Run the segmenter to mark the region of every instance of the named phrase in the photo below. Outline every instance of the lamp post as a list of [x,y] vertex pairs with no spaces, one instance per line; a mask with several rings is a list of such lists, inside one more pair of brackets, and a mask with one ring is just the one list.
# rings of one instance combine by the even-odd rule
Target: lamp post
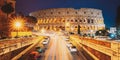
[[16,30],[17,28],[16,37],[18,37],[18,33],[19,29],[22,25],[22,23],[18,21],[16,21],[15,24],[14,23]]
[[13,18],[12,18],[9,23],[11,32],[12,30],[17,32],[16,33],[16,34],[11,35],[14,37],[14,36],[18,37],[19,33],[18,34],[19,30],[24,30],[25,26],[25,22],[24,18],[18,16]]
[[94,37],[93,32],[93,30],[90,30],[90,36],[93,37]]

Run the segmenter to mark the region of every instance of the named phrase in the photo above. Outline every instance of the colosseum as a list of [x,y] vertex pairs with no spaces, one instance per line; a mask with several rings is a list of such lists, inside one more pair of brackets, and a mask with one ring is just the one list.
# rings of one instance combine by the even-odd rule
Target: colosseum
[[37,18],[38,20],[35,26],[34,25],[34,30],[39,31],[42,29],[51,30],[56,30],[54,31],[62,30],[64,31],[77,33],[78,29],[79,29],[81,34],[94,35],[94,34],[97,30],[104,29],[105,27],[104,20],[102,15],[102,11],[98,9],[88,8],[75,9],[73,8],[52,8],[48,9],[45,9],[33,12],[30,13],[30,16],[33,16]]

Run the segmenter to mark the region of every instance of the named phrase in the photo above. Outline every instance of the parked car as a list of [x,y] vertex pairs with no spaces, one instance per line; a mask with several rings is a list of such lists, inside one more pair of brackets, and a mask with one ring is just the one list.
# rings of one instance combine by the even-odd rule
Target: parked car
[[38,46],[37,48],[36,46],[36,50],[40,53],[44,52],[43,51],[42,48]]

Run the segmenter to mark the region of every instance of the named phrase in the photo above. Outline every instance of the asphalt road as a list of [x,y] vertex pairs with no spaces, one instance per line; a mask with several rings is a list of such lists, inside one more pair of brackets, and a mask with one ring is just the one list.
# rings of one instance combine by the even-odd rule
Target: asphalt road
[[52,35],[50,35],[50,39],[49,43],[46,47],[47,49],[46,48],[45,52],[42,57],[41,60],[84,60],[82,56],[78,53],[71,53],[66,45],[65,37],[66,38],[62,33],[55,33]]

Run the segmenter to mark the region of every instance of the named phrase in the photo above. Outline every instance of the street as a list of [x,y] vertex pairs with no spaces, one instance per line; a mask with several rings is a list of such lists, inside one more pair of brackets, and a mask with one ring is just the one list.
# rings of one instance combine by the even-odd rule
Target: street
[[52,35],[50,35],[50,39],[49,44],[45,47],[47,48],[45,52],[42,56],[42,60],[85,60],[79,55],[81,54],[75,53],[71,53],[66,45],[67,42],[65,40],[66,37],[61,33],[56,33]]

